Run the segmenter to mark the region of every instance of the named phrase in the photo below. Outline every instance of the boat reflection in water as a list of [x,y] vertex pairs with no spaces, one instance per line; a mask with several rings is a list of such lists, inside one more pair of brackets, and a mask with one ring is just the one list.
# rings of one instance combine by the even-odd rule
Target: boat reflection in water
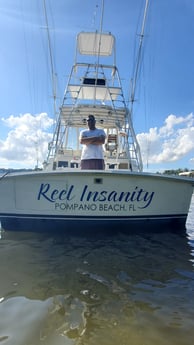
[[1,344],[18,345],[27,345],[50,344],[54,345],[67,344],[101,345],[126,344],[140,345],[144,344],[155,345],[192,345],[194,336],[193,321],[194,316],[193,299],[194,292],[193,251],[194,225],[192,212],[188,218],[189,236],[184,232],[173,233],[167,231],[158,233],[154,232],[141,232],[131,235],[123,233],[119,230],[113,234],[83,235],[48,234],[20,232],[2,232],[2,237],[0,243],[0,275],[1,279],[0,290],[0,338]]

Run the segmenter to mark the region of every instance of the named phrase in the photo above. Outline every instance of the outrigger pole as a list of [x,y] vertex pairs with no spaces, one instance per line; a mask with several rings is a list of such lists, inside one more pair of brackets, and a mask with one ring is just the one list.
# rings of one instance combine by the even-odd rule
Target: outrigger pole
[[145,4],[143,20],[141,30],[139,42],[139,44],[137,56],[137,62],[135,66],[134,77],[132,78],[131,91],[131,98],[130,96],[131,108],[130,113],[132,116],[133,108],[133,104],[135,100],[135,97],[137,80],[139,72],[141,59],[143,42],[144,38],[145,27],[147,16],[149,1],[150,0],[146,0]]

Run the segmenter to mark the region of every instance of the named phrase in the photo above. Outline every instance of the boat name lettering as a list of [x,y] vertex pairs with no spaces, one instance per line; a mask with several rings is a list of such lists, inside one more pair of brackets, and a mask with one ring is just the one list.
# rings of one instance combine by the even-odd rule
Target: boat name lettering
[[56,203],[62,201],[71,201],[75,198],[80,201],[77,202],[95,204],[96,202],[103,203],[107,202],[116,203],[137,203],[139,208],[143,209],[148,207],[151,203],[154,196],[154,192],[149,192],[137,186],[131,191],[118,191],[114,190],[110,191],[104,190],[99,191],[95,191],[90,190],[88,185],[84,186],[79,199],[75,197],[77,196],[72,192],[75,191],[74,185],[71,185],[63,189],[52,188],[52,185],[48,183],[42,183],[38,195],[38,200],[43,198],[50,202]]
[[104,202],[108,202],[106,201],[113,202],[135,202],[142,203],[143,201],[143,206],[139,206],[139,208],[145,208],[149,206],[152,201],[154,194],[154,192],[149,192],[142,189],[137,186],[135,187],[133,191],[119,192],[114,190],[110,192],[105,190],[99,191],[101,192],[95,191],[91,191],[89,190],[87,185],[85,185],[82,192],[80,200],[82,202],[86,201],[90,201],[97,202],[95,201]]
[[74,197],[72,194],[72,193],[74,186],[72,185],[66,189],[59,190],[57,189],[51,189],[51,185],[48,183],[42,183],[38,194],[38,199],[39,201],[41,197],[43,197],[47,200],[51,202],[56,202],[57,200],[64,201],[64,200],[71,201]]

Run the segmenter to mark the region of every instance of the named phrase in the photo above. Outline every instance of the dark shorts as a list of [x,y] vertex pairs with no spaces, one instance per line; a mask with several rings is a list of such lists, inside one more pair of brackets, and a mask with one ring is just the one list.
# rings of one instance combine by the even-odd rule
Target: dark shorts
[[82,170],[104,170],[105,168],[105,164],[103,159],[89,159],[87,160],[81,160],[81,164],[80,165]]

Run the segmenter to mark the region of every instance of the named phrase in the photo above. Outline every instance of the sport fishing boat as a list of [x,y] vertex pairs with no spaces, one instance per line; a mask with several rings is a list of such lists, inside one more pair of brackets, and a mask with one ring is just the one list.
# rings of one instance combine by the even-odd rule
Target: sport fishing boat
[[[0,217],[2,228],[6,230],[38,230],[43,231],[52,230],[71,231],[75,229],[87,229],[92,232],[95,228],[100,229],[126,228],[129,232],[135,228],[142,229],[154,225],[156,231],[161,224],[163,230],[167,225],[174,229],[178,229],[185,226],[192,196],[194,183],[193,179],[179,176],[175,177],[157,174],[144,173],[140,150],[132,124],[132,110],[126,104],[119,74],[116,64],[116,58],[115,37],[110,33],[100,32],[81,32],[77,35],[75,60],[69,76],[52,141],[48,146],[48,156],[42,171],[35,171],[28,173],[8,173],[0,178]],[[97,127],[103,129],[106,134],[106,141],[104,147],[105,170],[81,170],[80,166],[82,146],[79,141],[80,131],[87,127],[87,117],[91,114],[95,116]],[[145,17],[142,27],[138,56],[141,52]],[[131,105],[135,98],[136,77],[132,89]],[[134,77],[138,75],[138,62]]]

